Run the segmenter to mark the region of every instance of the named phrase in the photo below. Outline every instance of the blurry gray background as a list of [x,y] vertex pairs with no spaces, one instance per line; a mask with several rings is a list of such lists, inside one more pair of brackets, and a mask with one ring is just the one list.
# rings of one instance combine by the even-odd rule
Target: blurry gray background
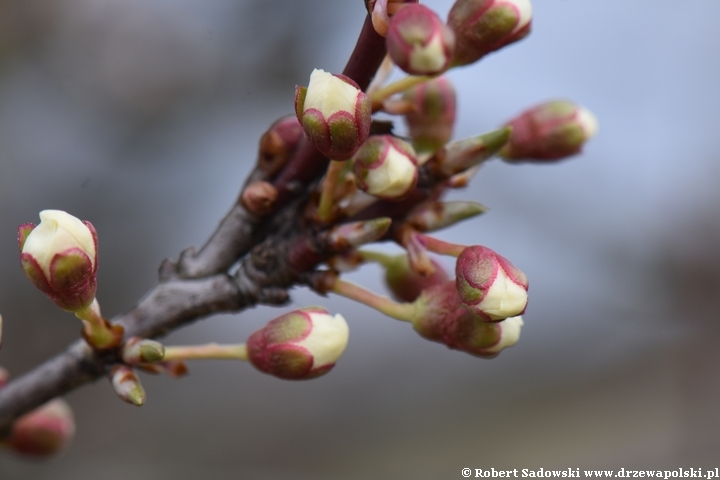
[[[140,409],[121,403],[104,380],[67,395],[77,415],[78,434],[71,448],[49,461],[28,461],[0,452],[0,479],[369,479],[459,479],[461,468],[706,468],[720,465],[720,360],[718,315],[720,284],[719,154],[720,58],[712,47],[720,43],[720,2],[709,0],[536,0],[533,32],[526,40],[452,74],[460,99],[456,138],[490,130],[528,106],[550,98],[570,97],[597,113],[601,130],[581,156],[553,166],[488,164],[469,189],[454,195],[479,201],[492,208],[485,216],[442,233],[442,239],[491,246],[529,274],[531,298],[520,343],[488,362],[422,340],[409,326],[336,298],[321,300],[305,290],[294,290],[295,306],[321,303],[345,315],[351,326],[350,346],[332,373],[315,381],[294,384],[267,377],[240,363],[195,362],[188,378],[142,377],[149,401]],[[78,334],[79,321],[55,308],[22,277],[15,236],[18,224],[37,220],[38,210],[57,207],[94,223],[100,235],[99,300],[107,317],[127,310],[154,284],[159,261],[204,241],[231,204],[255,156],[257,138],[275,118],[292,111],[294,85],[306,83],[312,68],[341,71],[364,19],[363,1],[331,0],[0,0],[0,310],[6,323],[0,361],[15,376],[62,350]],[[242,340],[278,312],[262,307],[239,315],[211,318],[171,335],[168,344]],[[379,271],[369,266],[351,278],[380,289]],[[450,0],[425,1],[445,18]]]

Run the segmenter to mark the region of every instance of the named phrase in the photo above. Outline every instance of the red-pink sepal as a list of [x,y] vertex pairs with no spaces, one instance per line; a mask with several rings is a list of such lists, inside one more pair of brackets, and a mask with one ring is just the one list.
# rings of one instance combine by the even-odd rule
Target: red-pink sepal
[[77,311],[90,305],[95,297],[97,285],[96,280],[97,261],[94,265],[87,255],[80,248],[72,248],[63,252],[55,254],[50,263],[50,278],[46,277],[45,273],[31,254],[22,252],[20,256],[22,269],[26,275],[36,287],[44,293],[59,307],[67,311]]
[[523,38],[529,34],[531,28],[532,8],[529,0],[457,0],[449,12],[448,24],[456,34],[456,47],[452,64],[457,66],[470,64],[488,54]]
[[439,77],[419,85],[405,92],[402,98],[412,103],[414,109],[404,116],[409,129],[413,145],[418,152],[435,152],[448,142],[452,137],[456,114],[456,97],[455,90],[451,82],[445,77]]
[[598,127],[597,120],[590,111],[570,101],[564,100],[554,100],[538,105],[527,110],[506,124],[512,127],[512,133],[509,140],[499,152],[500,156],[505,160],[512,163],[523,162],[543,163],[556,161],[580,153],[585,142],[596,134]]
[[450,66],[455,45],[455,36],[452,30],[430,9],[420,4],[410,4],[401,9],[392,17],[386,37],[387,50],[394,63],[405,72],[412,75],[436,75],[442,73]]
[[[429,340],[444,344],[449,348],[465,352],[478,357],[489,358],[495,357],[499,351],[516,343],[519,336],[519,326],[523,324],[510,323],[503,326],[504,322],[488,323],[463,306],[457,293],[455,282],[451,280],[438,285],[427,288],[415,302],[418,312],[412,321],[414,329],[423,337]],[[505,327],[515,327],[510,329]]]
[[55,399],[21,417],[13,424],[11,432],[6,442],[9,448],[20,454],[39,457],[54,455],[71,441],[75,432],[75,424],[72,411],[67,403],[61,399]]
[[527,303],[528,280],[524,273],[518,269],[508,260],[487,247],[481,246],[472,246],[464,249],[457,259],[456,266],[456,284],[459,297],[462,304],[480,318],[490,321],[498,321],[524,313]]
[[283,379],[296,380],[316,378],[328,372],[345,349],[348,337],[348,326],[341,315],[331,316],[328,311],[320,307],[309,307],[287,313],[271,321],[264,327],[251,335],[247,342],[248,360],[260,371]]

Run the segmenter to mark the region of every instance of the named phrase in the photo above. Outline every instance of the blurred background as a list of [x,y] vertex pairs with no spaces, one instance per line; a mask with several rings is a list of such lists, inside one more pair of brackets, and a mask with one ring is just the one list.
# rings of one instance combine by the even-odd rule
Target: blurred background
[[[720,109],[720,57],[710,52],[720,41],[718,2],[536,0],[533,34],[478,64],[449,73],[460,97],[456,139],[490,130],[531,105],[552,98],[570,98],[590,108],[600,120],[600,133],[578,158],[547,166],[487,164],[469,189],[453,195],[489,205],[487,215],[441,233],[441,239],[491,246],[527,273],[533,288],[520,343],[493,360],[483,360],[422,340],[410,327],[338,298],[320,299],[302,288],[292,291],[296,307],[320,302],[349,319],[350,346],[331,375],[309,382],[285,382],[260,374],[244,363],[193,362],[189,378],[143,377],[148,403],[139,410],[119,401],[104,378],[67,396],[76,413],[78,432],[72,447],[49,461],[30,461],[0,451],[0,478],[44,480],[247,478],[268,479],[461,479],[461,468],[712,468],[720,466],[720,324],[720,216],[718,116]],[[0,286],[0,305],[5,329],[0,361],[15,377],[60,351],[78,335],[79,322],[59,311],[23,277],[18,261],[16,227],[37,220],[39,209],[64,209],[95,224],[100,238],[99,300],[107,317],[130,309],[155,282],[157,265],[188,247],[201,245],[233,202],[255,156],[258,137],[275,118],[291,112],[295,84],[305,85],[313,68],[341,72],[365,17],[363,1],[307,0],[0,0]],[[208,319],[170,335],[167,344],[242,341],[279,311],[259,309]],[[350,278],[376,289],[382,288],[379,270],[367,266]],[[445,18],[450,0],[423,1]]]

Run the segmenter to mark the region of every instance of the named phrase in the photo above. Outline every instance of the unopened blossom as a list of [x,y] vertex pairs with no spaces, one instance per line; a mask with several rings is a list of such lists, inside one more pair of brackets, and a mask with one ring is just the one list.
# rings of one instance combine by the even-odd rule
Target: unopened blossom
[[487,54],[523,38],[530,32],[532,15],[532,6],[529,0],[456,0],[449,13],[448,24],[456,34],[456,43],[453,65],[466,65],[474,62]]
[[414,75],[435,75],[444,72],[449,66],[452,59],[455,43],[455,36],[452,30],[430,9],[420,4],[412,4],[404,7],[391,19],[389,28],[386,38],[388,52],[394,63],[405,72]]
[[247,341],[248,360],[260,371],[284,379],[294,380],[315,378],[329,372],[347,346],[349,330],[345,320],[339,313],[333,316],[323,307],[308,307],[287,313],[269,322],[266,326],[252,334]]
[[449,348],[462,351],[478,357],[489,358],[495,357],[500,351],[515,344],[519,340],[520,328],[523,323],[519,316],[499,322],[488,322],[464,306],[458,294],[454,281],[451,280],[425,289],[414,303],[415,311],[412,322],[414,328],[423,338],[444,344]]
[[64,400],[58,398],[20,417],[12,426],[10,435],[6,440],[6,445],[12,450],[21,454],[40,457],[55,454],[71,441],[75,432],[75,424],[72,410]]
[[391,18],[401,10],[410,4],[414,4],[418,3],[418,0],[368,0],[366,4],[368,12],[371,16],[373,26],[376,32],[384,38],[387,34]]
[[489,321],[496,321],[520,315],[526,310],[528,283],[526,275],[506,259],[487,247],[481,246],[472,246],[464,249],[457,259],[456,268],[456,283],[458,294],[463,305],[479,317]]
[[307,136],[321,153],[332,160],[346,160],[353,156],[367,138],[370,130],[372,107],[370,99],[354,81],[342,75],[331,74],[316,68],[312,73],[308,87],[296,87],[295,104],[296,114]]
[[435,152],[448,142],[452,137],[456,116],[456,96],[454,87],[447,77],[442,76],[428,81],[407,90],[401,98],[412,103],[413,110],[405,115],[405,119],[408,126],[413,145],[418,152]]
[[94,301],[96,290],[97,253],[97,233],[90,222],[80,220],[64,211],[56,210],[44,210],[39,213],[41,221],[39,225],[24,224],[19,227],[18,237],[21,253],[21,265],[26,275],[36,287],[44,293],[59,307],[68,311],[77,311],[89,306]]
[[376,135],[369,138],[353,158],[353,169],[359,185],[362,190],[371,195],[386,199],[399,199],[406,195],[415,185],[417,181],[417,163],[414,150],[410,144],[391,135]]
[[504,159],[511,162],[549,162],[559,160],[580,153],[585,142],[591,138],[597,133],[598,123],[594,115],[588,110],[570,101],[564,100],[555,100],[538,105],[524,112],[506,124],[513,129],[509,142],[500,150],[500,156]]

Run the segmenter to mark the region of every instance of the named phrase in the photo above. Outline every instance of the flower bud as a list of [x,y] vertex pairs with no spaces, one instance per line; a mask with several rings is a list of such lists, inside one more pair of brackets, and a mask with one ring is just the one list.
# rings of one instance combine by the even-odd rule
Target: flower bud
[[466,248],[457,259],[456,268],[456,284],[459,297],[464,306],[480,317],[488,321],[496,321],[520,315],[524,312],[527,304],[527,297],[528,283],[526,275],[515,267],[506,259],[490,249],[482,246],[472,246]]
[[126,365],[116,365],[110,372],[109,377],[113,388],[120,399],[136,406],[141,406],[145,403],[146,395],[144,390],[137,375],[133,369]]
[[361,189],[371,195],[385,199],[399,199],[406,195],[415,185],[417,181],[417,163],[414,150],[411,145],[404,141],[390,135],[377,135],[369,138],[356,154],[353,160],[353,169]]
[[452,30],[443,23],[435,12],[420,4],[412,4],[404,7],[391,19],[386,38],[388,52],[394,63],[407,73],[413,75],[434,75],[442,73],[449,67],[453,54],[455,42],[455,36]]
[[445,283],[449,280],[448,276],[444,269],[437,260],[430,258],[434,270],[432,274],[425,276],[420,275],[414,272],[410,266],[407,254],[401,254],[390,258],[390,259],[385,265],[385,281],[394,298],[400,301],[407,302],[414,302],[423,290],[432,286]]
[[93,226],[88,222],[80,220],[64,211],[54,210],[45,210],[39,213],[41,223],[36,227],[31,224],[20,225],[18,238],[21,252],[21,265],[26,275],[36,287],[44,293],[59,307],[68,311],[77,311],[89,306],[94,301],[96,290],[97,253],[97,235]]
[[162,360],[164,356],[164,346],[159,342],[152,340],[139,337],[130,337],[121,348],[121,359],[127,364],[133,365],[158,362]]
[[564,100],[555,100],[533,107],[507,123],[513,129],[509,142],[500,150],[500,156],[510,162],[532,162],[553,161],[562,159],[580,152],[584,143],[596,134],[598,127],[597,121],[593,114],[586,109],[572,102]]
[[13,425],[7,444],[11,449],[21,454],[37,456],[48,456],[57,452],[72,440],[75,430],[75,424],[72,411],[69,406],[64,400],[57,398],[19,418]]
[[339,313],[332,317],[327,310],[321,307],[309,307],[287,313],[271,321],[264,327],[251,335],[247,342],[248,359],[259,371],[284,379],[295,380],[315,378],[328,372],[335,364],[347,345],[349,330],[345,320]]
[[415,302],[416,314],[412,321],[414,329],[423,337],[429,340],[445,344],[449,348],[462,351],[478,357],[489,358],[495,357],[502,349],[514,345],[519,338],[520,328],[523,323],[521,317],[513,317],[500,322],[487,322],[462,305],[454,281],[447,281],[424,290],[420,297]]
[[385,37],[387,34],[390,20],[396,13],[409,4],[418,3],[418,0],[366,0],[366,4],[368,12],[371,16],[372,23],[375,30],[380,36]]
[[414,108],[412,112],[406,114],[405,119],[409,129],[413,145],[418,152],[435,152],[448,142],[452,136],[456,113],[456,97],[454,88],[449,80],[445,77],[440,77],[426,82],[406,91],[401,98],[412,103]]
[[259,144],[258,161],[258,167],[268,178],[272,178],[283,168],[290,156],[296,149],[303,134],[303,129],[296,116],[291,115],[282,118],[273,123],[267,131],[261,136]]
[[457,0],[449,12],[448,24],[456,34],[456,46],[453,61],[453,65],[466,65],[476,61],[485,55],[523,38],[530,32],[532,12],[532,7],[529,0]]
[[370,130],[372,107],[370,99],[358,86],[354,81],[342,75],[334,75],[318,69],[312,72],[308,87],[296,87],[295,104],[296,114],[307,136],[321,153],[332,160],[346,160],[353,156],[367,138]]

